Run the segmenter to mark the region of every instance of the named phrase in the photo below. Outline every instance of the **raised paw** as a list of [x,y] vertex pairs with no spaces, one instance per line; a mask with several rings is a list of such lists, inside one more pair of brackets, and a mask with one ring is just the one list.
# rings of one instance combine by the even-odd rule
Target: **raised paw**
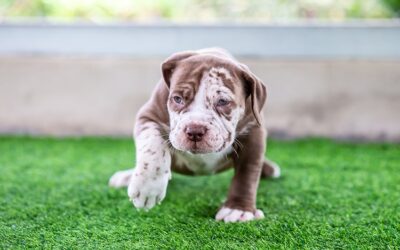
[[225,223],[234,222],[242,222],[265,218],[264,217],[264,213],[260,210],[257,209],[255,212],[245,211],[237,209],[230,208],[225,206],[220,209],[216,215],[215,219],[218,221],[222,221],[222,219]]
[[126,187],[129,185],[133,171],[133,169],[128,169],[130,170],[119,171],[113,174],[111,178],[109,180],[109,186],[116,188]]
[[131,181],[128,187],[128,195],[134,206],[139,209],[149,210],[157,204],[160,204],[165,197],[168,183],[169,179],[169,173],[153,175],[145,172],[143,170],[135,169],[132,176]]

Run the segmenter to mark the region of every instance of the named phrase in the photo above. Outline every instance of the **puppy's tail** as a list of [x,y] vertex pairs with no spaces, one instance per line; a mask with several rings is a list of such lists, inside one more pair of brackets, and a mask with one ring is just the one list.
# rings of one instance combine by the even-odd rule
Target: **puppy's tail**
[[261,178],[279,178],[281,175],[281,170],[278,164],[266,158],[264,161],[261,176]]

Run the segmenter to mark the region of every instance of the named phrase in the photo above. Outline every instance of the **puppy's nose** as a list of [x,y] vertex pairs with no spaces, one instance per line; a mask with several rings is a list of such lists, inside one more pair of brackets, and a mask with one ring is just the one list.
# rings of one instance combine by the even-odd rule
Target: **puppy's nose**
[[206,127],[201,125],[190,125],[186,127],[185,132],[188,139],[195,142],[201,141],[203,137],[207,131]]

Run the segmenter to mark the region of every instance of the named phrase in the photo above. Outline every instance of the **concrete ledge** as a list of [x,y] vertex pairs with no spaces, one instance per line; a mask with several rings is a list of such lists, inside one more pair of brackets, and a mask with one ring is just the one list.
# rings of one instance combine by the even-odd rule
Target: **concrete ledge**
[[390,22],[349,23],[339,24],[314,24],[306,23],[295,25],[174,25],[152,25],[118,24],[101,25],[81,24],[55,24],[51,25],[36,23],[31,24],[23,23],[0,23],[0,54],[79,55],[112,55],[136,57],[164,57],[179,50],[196,49],[213,46],[219,46],[227,49],[237,56],[259,58],[283,58],[346,59],[350,58],[377,59],[393,59],[400,58],[400,22],[395,20]]

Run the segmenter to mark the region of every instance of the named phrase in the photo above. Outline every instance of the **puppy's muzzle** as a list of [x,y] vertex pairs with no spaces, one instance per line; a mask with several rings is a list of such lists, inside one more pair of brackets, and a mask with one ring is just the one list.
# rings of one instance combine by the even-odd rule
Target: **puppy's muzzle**
[[193,142],[199,142],[203,139],[207,132],[207,128],[205,126],[196,124],[190,124],[185,128],[185,132],[187,139]]

